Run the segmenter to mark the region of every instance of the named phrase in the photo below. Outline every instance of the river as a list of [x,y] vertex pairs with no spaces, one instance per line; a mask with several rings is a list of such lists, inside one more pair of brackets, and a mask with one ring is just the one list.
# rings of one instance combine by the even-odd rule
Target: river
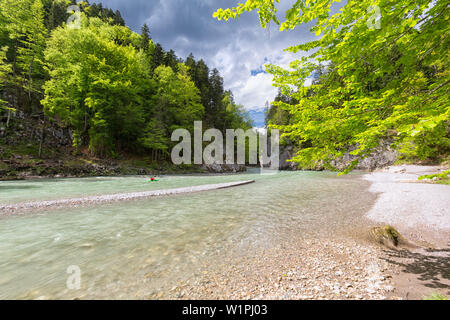
[[[149,183],[146,177],[118,177],[14,181],[0,182],[0,204],[11,204],[25,202],[172,188],[255,179],[253,184],[227,189],[106,204],[43,210],[12,215],[0,215],[0,299],[72,299],[76,298],[113,299],[127,299],[144,298],[169,290],[179,282],[197,276],[201,266],[219,261],[224,253],[235,252],[243,254],[285,242],[293,235],[331,237],[342,235],[349,237],[362,237],[364,225],[364,214],[375,201],[375,195],[368,191],[369,184],[356,174],[340,177],[328,172],[284,172],[272,175],[263,175],[253,172],[231,175],[202,175],[162,176],[158,182]],[[69,266],[76,266],[81,272],[81,288],[76,290],[67,287],[68,271]]]

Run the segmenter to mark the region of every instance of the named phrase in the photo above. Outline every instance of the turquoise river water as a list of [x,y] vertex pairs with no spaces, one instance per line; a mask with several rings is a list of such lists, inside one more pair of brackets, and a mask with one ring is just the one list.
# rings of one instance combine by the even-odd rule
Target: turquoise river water
[[[335,173],[299,172],[285,172],[272,175],[260,175],[256,171],[243,174],[227,175],[163,176],[159,182],[149,183],[147,177],[125,177],[11,181],[0,182],[0,204],[36,201],[171,188],[255,179],[253,184],[227,189],[114,203],[47,210],[11,215],[0,215],[0,299],[27,299],[48,298],[52,299],[93,298],[136,299],[168,290],[180,281],[195,277],[201,265],[220,260],[221,253],[233,251],[245,253],[263,247],[269,247],[281,241],[288,241],[291,234],[310,236],[314,234],[358,236],[358,229],[365,212],[376,197],[367,191],[369,184],[355,175],[337,177]],[[76,290],[67,287],[68,266],[77,266],[81,272],[81,287]]]

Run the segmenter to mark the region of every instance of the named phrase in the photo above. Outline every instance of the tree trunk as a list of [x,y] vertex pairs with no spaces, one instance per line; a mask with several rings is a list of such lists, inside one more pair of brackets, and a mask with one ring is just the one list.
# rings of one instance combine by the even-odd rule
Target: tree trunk
[[6,127],[8,128],[11,116],[11,109],[8,109],[8,114],[7,118]]
[[[14,57],[12,67],[12,74],[14,80],[16,76],[16,70],[17,52],[17,41],[14,50]],[[18,96],[17,87],[18,86],[15,86],[16,96],[12,98],[12,103],[13,107],[17,107],[15,105],[15,102]],[[8,109],[8,115],[7,117],[6,128],[7,126],[8,128],[11,117],[11,113],[12,113],[11,109]]]
[[28,82],[28,95],[30,103],[30,107],[31,105],[32,99],[31,95],[31,91],[32,75],[32,65],[34,60],[34,56],[33,56],[30,62],[29,67]]
[[41,134],[40,144],[39,149],[39,153],[38,157],[41,158],[42,154],[42,148],[45,137],[45,130],[46,124],[45,120],[45,116],[44,114],[43,123]]

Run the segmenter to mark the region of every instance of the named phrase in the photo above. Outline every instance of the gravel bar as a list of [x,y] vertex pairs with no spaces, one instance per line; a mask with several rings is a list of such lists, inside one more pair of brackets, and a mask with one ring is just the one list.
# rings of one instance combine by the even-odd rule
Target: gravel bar
[[117,194],[94,196],[78,198],[64,199],[59,200],[39,201],[6,205],[0,205],[0,215],[5,214],[10,214],[19,211],[33,210],[37,209],[84,205],[120,201],[131,200],[143,198],[147,198],[161,196],[166,196],[215,190],[240,186],[250,184],[256,182],[253,180],[249,180],[243,181],[225,183],[204,185],[171,189],[138,192]]

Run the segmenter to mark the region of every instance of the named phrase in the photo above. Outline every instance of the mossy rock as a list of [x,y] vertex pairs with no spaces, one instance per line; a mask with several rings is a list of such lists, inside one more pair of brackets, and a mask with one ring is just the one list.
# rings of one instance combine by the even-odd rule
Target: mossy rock
[[9,166],[5,163],[1,161],[0,162],[0,170],[8,170]]
[[380,243],[389,247],[396,247],[403,242],[403,238],[399,232],[393,227],[389,225],[384,225],[386,226],[376,227],[372,228],[370,232],[371,237],[376,241]]
[[48,169],[44,166],[38,166],[35,170],[36,174],[40,176],[43,175],[45,175],[47,170]]

